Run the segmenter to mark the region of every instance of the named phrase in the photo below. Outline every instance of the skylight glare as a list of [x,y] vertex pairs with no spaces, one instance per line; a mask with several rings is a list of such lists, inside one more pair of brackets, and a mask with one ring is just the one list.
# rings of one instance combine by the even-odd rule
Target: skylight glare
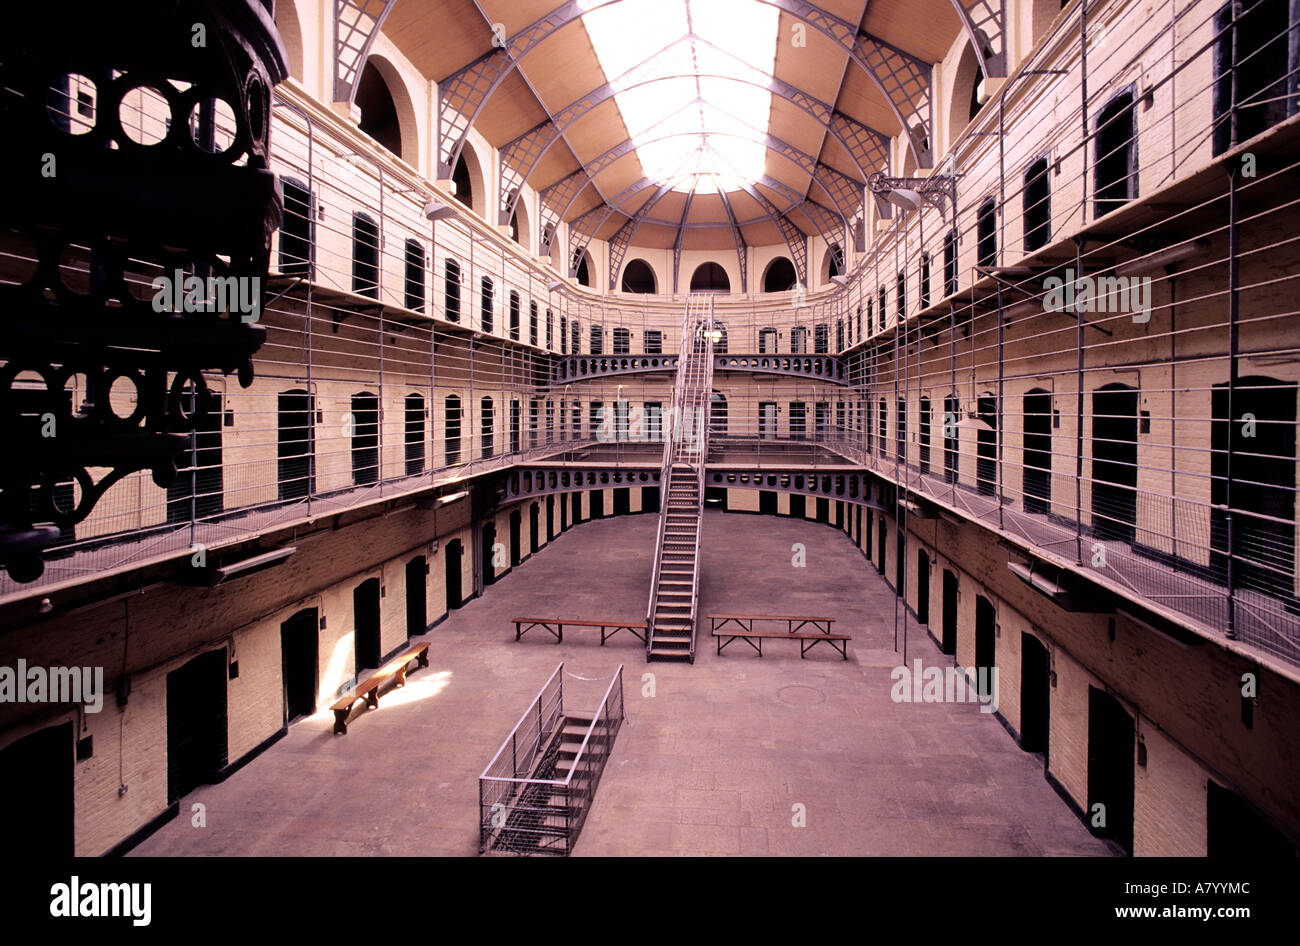
[[[766,149],[760,138],[768,126],[771,107],[770,81],[774,65],[779,18],[776,7],[750,0],[626,0],[590,11],[582,20],[606,77],[616,90],[615,100],[628,131],[637,145],[637,155],[646,176],[660,184],[676,178],[676,189],[710,192],[719,185],[732,187],[759,179],[765,171]],[[683,176],[682,166],[692,169]]]

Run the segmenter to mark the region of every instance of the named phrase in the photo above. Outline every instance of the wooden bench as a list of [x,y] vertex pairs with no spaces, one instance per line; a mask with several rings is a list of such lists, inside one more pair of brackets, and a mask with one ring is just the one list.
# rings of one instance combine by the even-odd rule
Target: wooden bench
[[[814,647],[822,643],[827,643],[847,661],[847,643],[852,639],[851,635],[832,632],[833,618],[824,617],[753,615],[711,615],[712,633],[717,641],[717,654],[721,654],[722,650],[737,639],[742,639],[762,657],[762,640],[781,639],[792,639],[800,641],[801,659]],[[784,622],[787,626],[786,630],[759,630],[754,628],[755,622]],[[811,626],[814,630],[804,630]]]
[[524,634],[531,630],[540,628],[552,634],[558,643],[562,642],[564,628],[599,628],[601,632],[601,646],[611,637],[621,631],[627,631],[645,643],[647,635],[647,625],[644,623],[620,621],[589,621],[552,618],[521,618],[513,619],[516,633],[515,640],[519,641]]
[[412,648],[388,663],[335,702],[331,707],[335,717],[333,733],[346,735],[348,718],[356,701],[364,699],[368,708],[377,708],[380,687],[391,679],[397,687],[405,686],[408,664],[414,659],[419,667],[428,667],[428,642]]

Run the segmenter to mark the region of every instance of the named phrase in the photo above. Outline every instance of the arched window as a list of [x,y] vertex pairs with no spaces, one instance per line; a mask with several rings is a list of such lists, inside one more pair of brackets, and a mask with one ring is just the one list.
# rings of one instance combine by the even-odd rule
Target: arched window
[[715,390],[711,393],[710,406],[710,436],[725,436],[728,431],[728,407],[726,398],[722,393]]
[[1053,413],[1051,392],[1035,387],[1023,397],[1023,500],[1025,511],[1035,513],[1049,512],[1051,492],[1052,431]]
[[404,400],[404,437],[405,471],[407,476],[418,475],[424,471],[425,461],[425,404],[423,396],[417,393],[407,394]]
[[1137,196],[1137,175],[1138,169],[1136,116],[1132,89],[1126,89],[1113,96],[1101,110],[1097,118],[1094,150],[1095,216],[1100,217]]
[[950,296],[956,293],[958,289],[957,234],[956,230],[950,230],[944,237],[944,296]]
[[447,320],[454,322],[460,322],[461,304],[460,290],[461,286],[461,266],[456,260],[448,258],[444,265],[444,314]]
[[997,265],[997,237],[996,200],[990,196],[981,203],[977,212],[977,253],[978,265],[982,267],[992,267]]
[[486,276],[481,278],[481,302],[480,306],[481,330],[487,333],[492,333],[494,326],[494,288],[492,280]]
[[931,254],[924,251],[921,256],[919,267],[919,288],[920,308],[924,310],[929,307],[931,300]]
[[782,292],[794,289],[797,280],[797,276],[793,263],[787,257],[777,257],[768,264],[763,277],[763,292]]
[[396,104],[385,80],[374,64],[367,61],[364,67],[356,90],[355,103],[361,114],[359,126],[361,130],[396,156],[402,156],[402,139]]
[[445,465],[450,466],[458,464],[461,459],[462,410],[460,398],[455,395],[448,395],[444,403],[444,421]]
[[376,394],[369,392],[359,392],[351,396],[351,462],[353,484],[360,485],[375,483],[379,478],[379,444],[380,440],[378,398]]
[[520,338],[520,331],[521,305],[519,293],[515,290],[511,290],[508,297],[509,337],[517,342]]
[[842,274],[844,270],[844,253],[842,247],[837,243],[829,246],[826,256],[826,264],[825,268],[827,281],[835,277]]
[[643,294],[652,294],[657,292],[657,283],[652,267],[645,261],[638,258],[628,262],[625,267],[621,287],[623,292]]
[[279,269],[285,275],[311,278],[313,273],[314,253],[314,218],[311,196],[305,185],[291,178],[282,178],[284,207],[279,240]]
[[584,250],[575,271],[575,276],[579,285],[586,287],[591,287],[591,264],[590,255]]
[[1050,182],[1047,157],[1043,157],[1033,162],[1026,171],[1024,177],[1022,218],[1024,231],[1024,247],[1026,251],[1033,251],[1047,244],[1050,240],[1051,230]]
[[720,264],[711,261],[700,264],[692,274],[690,285],[690,292],[714,292],[725,293],[730,292],[730,283],[726,271]]
[[352,219],[352,289],[355,293],[377,299],[379,294],[379,230],[373,218],[362,212],[355,212]]
[[425,307],[425,258],[423,246],[417,239],[407,239],[405,247],[404,304],[407,309],[418,312],[423,312]]
[[494,405],[491,397],[485,396],[481,398],[480,407],[481,435],[481,456],[485,459],[491,458],[494,454]]

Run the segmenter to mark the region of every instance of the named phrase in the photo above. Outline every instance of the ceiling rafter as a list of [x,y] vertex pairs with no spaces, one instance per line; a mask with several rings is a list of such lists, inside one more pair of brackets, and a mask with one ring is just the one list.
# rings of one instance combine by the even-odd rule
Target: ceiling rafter
[[[737,222],[731,203],[724,190],[719,185],[718,192],[732,230],[737,253],[742,293],[747,293],[749,288],[747,245],[740,227]],[[674,262],[674,286],[676,286],[679,258],[679,253]],[[678,239],[681,242],[683,230],[679,230]]]

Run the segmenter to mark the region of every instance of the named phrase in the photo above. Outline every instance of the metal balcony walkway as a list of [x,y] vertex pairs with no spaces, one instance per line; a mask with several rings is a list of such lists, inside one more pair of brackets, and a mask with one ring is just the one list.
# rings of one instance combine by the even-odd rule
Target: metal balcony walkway
[[683,319],[681,348],[665,442],[660,480],[663,492],[647,615],[647,659],[694,660],[705,464],[708,456],[709,411],[714,359],[713,296],[701,293],[688,298]]

